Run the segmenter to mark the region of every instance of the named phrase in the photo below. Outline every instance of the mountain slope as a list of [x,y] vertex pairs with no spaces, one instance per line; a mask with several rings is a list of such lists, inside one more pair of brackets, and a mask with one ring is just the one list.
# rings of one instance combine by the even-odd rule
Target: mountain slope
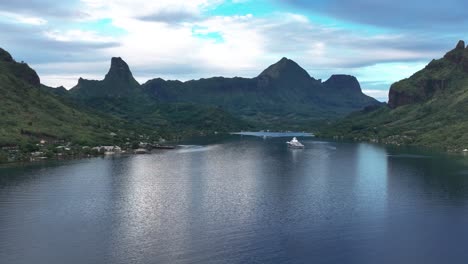
[[1,48],[0,51],[0,145],[17,144],[44,139],[55,141],[62,140],[85,144],[90,143],[102,144],[116,140],[108,133],[121,131],[123,135],[129,132],[124,128],[128,125],[121,120],[107,116],[100,116],[85,109],[81,109],[67,103],[57,96],[50,93],[40,85],[40,81],[37,73],[26,64],[14,61],[10,54]]
[[450,151],[458,151],[468,148],[468,118],[466,114],[468,110],[468,49],[461,40],[454,50],[450,51],[441,59],[431,61],[426,67],[409,78],[398,82],[392,85],[389,94],[389,102],[387,106],[375,110],[353,114],[349,117],[323,129],[319,135],[330,137],[338,137],[376,141],[395,144],[409,144],[440,148]]
[[166,103],[187,102],[220,107],[237,116],[263,126],[275,128],[282,127],[291,129],[309,126],[314,122],[341,117],[351,112],[359,110],[368,106],[380,104],[376,100],[363,94],[357,81],[354,77],[343,75],[334,75],[328,81],[323,83],[313,78],[295,62],[284,57],[278,62],[270,66],[258,76],[252,79],[235,77],[231,78],[216,77],[207,79],[194,80],[185,82],[175,81],[166,81],[159,78],[151,80],[142,85],[142,89],[155,100]]

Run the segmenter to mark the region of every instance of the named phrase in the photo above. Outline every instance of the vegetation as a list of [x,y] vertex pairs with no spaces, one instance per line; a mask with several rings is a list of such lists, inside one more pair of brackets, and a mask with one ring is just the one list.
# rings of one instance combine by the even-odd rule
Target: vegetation
[[182,82],[178,81],[166,81],[162,79],[153,79],[142,85],[142,90],[154,100],[162,103],[189,102],[207,106],[217,107],[221,108],[237,117],[250,122],[262,128],[299,130],[307,129],[316,124],[325,120],[332,120],[368,106],[380,104],[376,100],[363,94],[355,77],[343,75],[335,75],[326,82],[322,82],[313,78],[303,69],[292,60],[284,58],[268,68],[257,77],[251,79],[243,78],[227,78],[219,77]]
[[171,134],[177,138],[195,134],[204,134],[216,131],[219,132],[228,132],[234,130],[246,129],[250,127],[248,123],[236,118],[219,107],[196,104],[190,102],[170,103],[158,102],[145,93],[142,88],[133,77],[127,64],[121,58],[113,58],[109,72],[102,81],[94,81],[80,79],[77,86],[73,88],[70,92],[63,94],[62,90],[48,89],[56,94],[59,92],[61,96],[81,106],[87,107],[109,115],[115,116],[134,124],[153,128],[167,135]]
[[255,78],[215,78],[184,82],[155,79],[141,86],[134,78],[128,66],[121,58],[113,58],[109,72],[102,81],[79,79],[77,86],[68,91],[62,87],[52,88],[40,84],[39,76],[27,64],[16,62],[7,51],[0,49],[0,154],[0,162],[70,156],[97,155],[89,147],[102,145],[119,146],[130,149],[146,141],[153,144],[161,139],[177,140],[191,136],[252,129],[307,129],[324,120],[332,119],[363,107],[377,105],[377,101],[363,94],[356,79],[352,76],[336,75],[326,82],[314,79],[296,63],[285,58],[271,66]]
[[[109,72],[102,81],[80,79],[76,87],[67,92],[62,89],[53,92],[69,98],[73,101],[108,114],[116,115],[124,119],[159,126],[175,126],[178,131],[182,124],[188,130],[197,129],[223,131],[254,128],[263,129],[304,130],[326,120],[333,119],[364,107],[379,104],[376,100],[363,94],[357,80],[353,76],[335,75],[324,83],[309,76],[307,72],[294,62],[284,58],[261,73],[258,77],[250,79],[242,78],[227,78],[219,77],[183,82],[154,79],[142,85],[135,81],[127,64],[120,58],[113,58]],[[184,119],[176,113],[181,106],[185,108],[190,107],[192,112],[200,113],[209,126],[200,126],[197,120]],[[203,114],[204,112],[217,114],[214,116]],[[196,119],[195,115],[186,113]],[[176,125],[175,120],[179,120]]]
[[24,160],[29,158],[31,153],[39,150],[39,141],[45,141],[48,147],[54,148],[61,145],[73,146],[122,145],[129,141],[139,141],[143,139],[148,141],[155,140],[169,135],[155,131],[153,127],[132,123],[119,117],[103,114],[75,104],[63,98],[49,92],[49,89],[40,86],[37,74],[27,64],[15,62],[7,52],[0,49],[0,108],[0,162],[11,160]]
[[404,144],[417,145],[442,149],[449,151],[461,151],[468,148],[468,117],[468,67],[468,49],[465,49],[464,44],[459,43],[456,48],[448,53],[442,59],[434,60],[426,67],[409,78],[396,83],[391,88],[389,106],[384,106],[377,109],[355,113],[344,119],[331,123],[320,130],[319,136],[359,140],[367,140],[392,144]]

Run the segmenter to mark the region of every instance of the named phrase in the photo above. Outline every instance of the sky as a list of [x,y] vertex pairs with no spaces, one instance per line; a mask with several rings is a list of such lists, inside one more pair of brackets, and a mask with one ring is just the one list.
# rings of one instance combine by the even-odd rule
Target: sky
[[80,77],[88,79],[102,79],[109,68],[111,57],[122,57],[129,65],[136,79],[141,83],[154,78],[186,80],[216,76],[235,77],[255,77],[264,69],[282,58],[287,57],[297,62],[315,78],[326,80],[333,74],[349,74],[357,77],[365,93],[386,102],[390,84],[410,76],[423,67],[432,59],[441,57],[461,39],[467,39],[468,17],[465,12],[468,8],[468,0],[447,0],[440,2],[421,0],[313,0],[156,0],[70,0],[66,1],[46,0],[0,0],[0,46],[10,52],[16,60],[26,62],[39,73],[42,83],[50,86],[72,88]]

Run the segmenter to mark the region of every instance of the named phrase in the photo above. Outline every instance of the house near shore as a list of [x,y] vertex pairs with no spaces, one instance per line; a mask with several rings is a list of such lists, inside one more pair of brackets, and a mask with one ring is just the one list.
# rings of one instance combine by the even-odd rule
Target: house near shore
[[1,150],[11,152],[15,152],[19,151],[19,146],[17,145],[4,145],[6,146],[3,146],[2,145]]
[[59,151],[69,151],[72,149],[70,147],[64,146],[58,146],[55,148]]
[[100,146],[92,148],[92,150],[95,150],[99,152],[106,152],[121,153],[122,151],[122,149],[118,146]]
[[44,152],[38,151],[34,151],[36,152],[31,152],[31,157],[42,157],[44,154]]

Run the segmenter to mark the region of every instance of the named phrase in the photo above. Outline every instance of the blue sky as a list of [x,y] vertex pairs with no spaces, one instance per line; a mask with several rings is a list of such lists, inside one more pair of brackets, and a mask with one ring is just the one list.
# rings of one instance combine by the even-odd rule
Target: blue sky
[[468,3],[460,0],[447,0],[440,2],[397,0],[390,1],[368,0],[203,0],[182,1],[178,0],[76,0],[66,1],[44,0],[0,0],[0,47],[7,49],[18,60],[26,61],[37,70],[43,83],[53,86],[74,87],[79,77],[101,80],[108,69],[111,57],[119,56],[128,62],[136,78],[141,82],[157,77],[185,80],[217,76],[232,76],[255,77],[266,67],[284,57],[292,58],[308,71],[313,77],[326,80],[333,73],[351,74],[357,76],[365,93],[385,101],[391,83],[407,77],[423,67],[432,59],[441,57],[447,51],[453,48],[458,40],[465,38],[468,19],[464,11],[468,9]]

